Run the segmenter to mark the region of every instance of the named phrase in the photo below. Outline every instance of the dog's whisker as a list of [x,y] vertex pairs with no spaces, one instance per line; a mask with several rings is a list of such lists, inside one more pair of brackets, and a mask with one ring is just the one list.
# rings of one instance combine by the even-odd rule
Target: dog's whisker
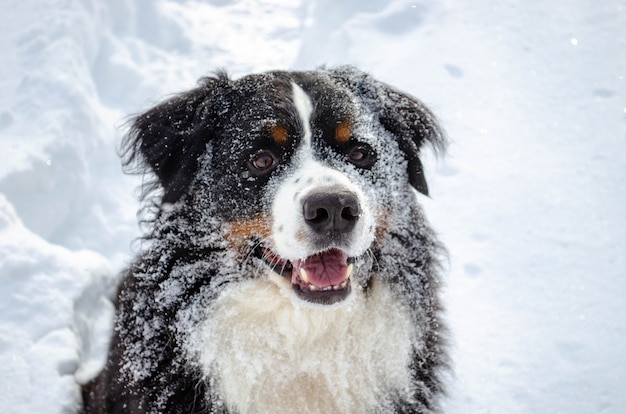
[[368,248],[366,252],[367,254],[371,259],[373,268],[378,268],[379,266],[378,260],[372,248]]

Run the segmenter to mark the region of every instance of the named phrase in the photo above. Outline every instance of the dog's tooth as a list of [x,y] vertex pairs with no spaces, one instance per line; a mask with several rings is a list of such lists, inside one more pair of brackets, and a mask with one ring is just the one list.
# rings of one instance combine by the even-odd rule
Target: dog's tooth
[[305,269],[304,268],[300,268],[300,276],[303,282],[304,281],[305,283],[309,283],[309,278],[307,273]]
[[347,280],[344,280],[339,286],[339,288],[343,289],[344,288],[347,286]]
[[328,287],[325,287],[321,290],[325,291],[329,291],[332,290],[333,287],[331,286],[326,286]]
[[317,287],[315,285],[311,284],[308,285],[309,290],[314,291],[318,290],[317,289]]
[[346,271],[346,279],[350,279],[353,271],[354,266],[352,263],[348,265]]

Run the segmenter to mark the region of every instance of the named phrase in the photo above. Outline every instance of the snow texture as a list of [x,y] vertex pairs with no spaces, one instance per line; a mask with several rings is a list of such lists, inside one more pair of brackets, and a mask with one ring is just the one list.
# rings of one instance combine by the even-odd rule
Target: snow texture
[[135,252],[138,177],[122,175],[117,150],[128,114],[138,113],[173,93],[192,87],[198,78],[222,66],[234,75],[271,69],[308,69],[321,65],[353,64],[425,101],[440,118],[453,142],[446,161],[429,160],[426,171],[432,200],[420,196],[430,220],[447,247],[450,259],[445,300],[454,341],[455,375],[444,410],[449,413],[525,413],[530,412],[619,413],[626,404],[624,392],[626,324],[626,211],[624,201],[626,130],[626,4],[620,0],[518,3],[389,0],[361,1],[217,0],[206,2],[128,0],[100,1],[4,1],[0,5],[0,88],[0,143],[3,147],[0,174],[0,413],[73,412],[80,398],[77,382],[86,380],[102,366],[111,326],[111,297],[117,274]]

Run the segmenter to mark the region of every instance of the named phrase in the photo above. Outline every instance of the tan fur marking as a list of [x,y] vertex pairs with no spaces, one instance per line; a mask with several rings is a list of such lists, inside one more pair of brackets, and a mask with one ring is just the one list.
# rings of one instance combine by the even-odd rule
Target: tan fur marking
[[388,222],[390,214],[389,210],[384,209],[378,212],[376,222],[375,237],[376,243],[382,243],[384,237],[386,237],[388,231],[388,227],[389,223]]
[[351,136],[351,126],[349,121],[342,121],[337,125],[335,133],[335,139],[340,143],[344,143],[348,142]]
[[269,239],[271,235],[271,219],[264,215],[259,215],[251,218],[235,221],[230,223],[226,229],[225,233],[225,237],[231,244],[235,245],[237,249],[242,248],[247,241],[254,237]]
[[288,141],[288,134],[287,130],[284,126],[280,125],[276,125],[271,128],[270,132],[273,140],[274,140],[274,142],[280,145],[285,145]]

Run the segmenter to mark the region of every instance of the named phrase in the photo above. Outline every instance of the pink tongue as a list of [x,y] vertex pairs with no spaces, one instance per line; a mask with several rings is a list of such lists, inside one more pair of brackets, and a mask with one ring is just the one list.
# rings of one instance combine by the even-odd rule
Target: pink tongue
[[333,249],[328,251],[308,257],[303,260],[293,261],[292,283],[297,283],[296,278],[300,276],[300,268],[304,269],[308,275],[309,283],[321,288],[338,285],[344,281],[346,277],[347,261],[348,257],[345,253],[337,249]]

